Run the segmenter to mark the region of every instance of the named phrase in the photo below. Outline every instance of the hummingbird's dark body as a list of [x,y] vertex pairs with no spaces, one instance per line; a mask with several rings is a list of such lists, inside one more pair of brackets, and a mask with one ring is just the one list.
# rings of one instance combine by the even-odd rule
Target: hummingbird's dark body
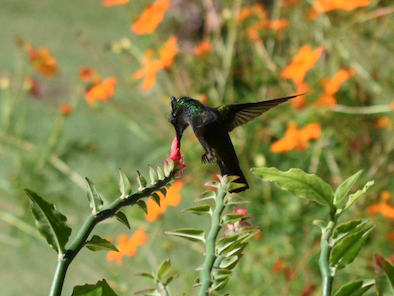
[[215,162],[219,165],[222,175],[231,175],[240,176],[236,182],[245,184],[247,186],[232,191],[234,192],[240,192],[249,188],[245,177],[239,165],[238,159],[229,135],[229,132],[238,126],[248,122],[271,108],[296,96],[289,97],[272,100],[250,103],[230,104],[215,108],[209,107],[196,100],[188,97],[181,97],[177,99],[171,96],[172,115],[170,121],[174,126],[179,143],[185,129],[190,125],[199,141],[206,151],[202,156],[202,162]]

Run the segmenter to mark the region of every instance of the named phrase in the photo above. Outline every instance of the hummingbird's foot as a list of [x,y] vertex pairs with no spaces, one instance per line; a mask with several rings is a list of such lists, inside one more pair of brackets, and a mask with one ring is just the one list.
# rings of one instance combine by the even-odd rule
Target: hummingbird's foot
[[209,153],[207,152],[203,154],[201,158],[202,158],[202,162],[205,163],[210,163],[214,162],[214,157]]

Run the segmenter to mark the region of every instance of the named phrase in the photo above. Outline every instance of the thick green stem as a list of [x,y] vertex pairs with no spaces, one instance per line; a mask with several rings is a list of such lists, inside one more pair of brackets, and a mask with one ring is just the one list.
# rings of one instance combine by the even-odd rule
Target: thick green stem
[[123,207],[133,205],[142,198],[148,197],[170,182],[175,178],[176,171],[173,171],[169,176],[145,188],[141,191],[133,194],[124,199],[118,199],[113,202],[105,209],[93,216],[90,216],[85,222],[78,233],[63,257],[59,259],[50,290],[49,296],[60,296],[68,267],[79,252],[84,246],[91,232],[97,224],[115,215],[117,211]]
[[331,296],[334,276],[329,266],[330,262],[330,255],[332,247],[329,243],[329,240],[331,237],[337,221],[337,217],[332,213],[331,219],[327,226],[323,232],[321,240],[321,252],[319,260],[319,266],[321,273],[323,282],[322,285],[322,296]]
[[205,259],[200,275],[201,288],[200,291],[199,296],[204,296],[209,295],[209,291],[208,291],[212,284],[212,280],[211,275],[214,264],[216,259],[215,246],[216,240],[222,226],[221,221],[221,217],[222,213],[225,208],[224,199],[226,195],[226,191],[221,188],[220,187],[216,199],[216,207],[212,215],[211,228],[207,237],[206,244],[206,255]]

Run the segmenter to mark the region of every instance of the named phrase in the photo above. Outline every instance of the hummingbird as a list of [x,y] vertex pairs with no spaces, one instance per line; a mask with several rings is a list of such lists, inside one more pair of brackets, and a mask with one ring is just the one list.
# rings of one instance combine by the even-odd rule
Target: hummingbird
[[240,167],[237,155],[236,153],[229,134],[233,129],[250,121],[259,116],[270,109],[299,95],[291,96],[270,100],[247,103],[238,103],[223,105],[216,108],[210,107],[205,105],[199,101],[188,97],[179,97],[177,100],[173,95],[171,98],[171,110],[170,123],[174,126],[178,143],[178,148],[180,148],[180,142],[185,129],[190,125],[197,138],[205,150],[201,158],[203,163],[211,163],[216,162],[220,169],[222,175],[236,176],[240,177],[234,182],[245,184],[245,186],[240,188],[235,189],[229,192],[241,192],[249,188],[248,183]]

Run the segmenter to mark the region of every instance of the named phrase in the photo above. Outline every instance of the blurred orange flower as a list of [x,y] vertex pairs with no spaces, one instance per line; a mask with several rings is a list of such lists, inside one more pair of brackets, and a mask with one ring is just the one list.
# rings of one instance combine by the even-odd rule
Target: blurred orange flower
[[287,28],[289,25],[289,21],[286,19],[269,20],[267,12],[262,4],[257,4],[247,7],[243,7],[240,13],[238,18],[240,21],[244,21],[252,17],[256,17],[258,19],[250,25],[247,29],[247,35],[250,40],[255,41],[259,38],[259,31],[264,30],[270,29],[275,30],[281,30]]
[[146,220],[150,222],[152,222],[156,220],[161,214],[165,212],[168,206],[178,206],[181,200],[181,196],[179,192],[183,185],[183,183],[181,180],[177,180],[167,191],[167,194],[165,198],[161,193],[159,193],[161,206],[159,207],[155,201],[151,199],[147,200],[148,212],[146,215]]
[[389,127],[391,122],[391,119],[389,117],[385,116],[384,117],[380,117],[376,122],[375,127],[378,129],[384,129]]
[[65,116],[69,116],[72,113],[73,109],[69,104],[64,104],[60,105],[60,113]]
[[326,11],[336,10],[340,9],[350,11],[355,9],[356,8],[370,5],[371,1],[372,0],[316,0],[314,4],[314,8],[318,13]]
[[368,207],[369,213],[372,215],[377,213],[381,213],[384,216],[390,219],[394,219],[394,207],[388,203],[391,198],[391,194],[390,192],[385,190],[384,192],[383,190],[380,196],[380,201],[378,204],[374,204]]
[[270,148],[271,152],[278,153],[283,152],[285,153],[295,149],[298,150],[306,150],[309,146],[308,141],[312,139],[318,139],[321,135],[321,128],[320,124],[316,123],[312,123],[307,125],[304,129],[298,129],[296,122],[290,122],[287,130],[283,138],[273,143]]
[[[305,95],[301,95],[289,101],[292,107],[298,109],[302,109],[306,106],[307,102]],[[301,82],[296,85],[296,94],[304,94],[308,92],[309,91],[309,87],[305,82]]]
[[117,83],[117,82],[116,78],[112,77],[110,77],[94,85],[89,89],[85,92],[85,98],[88,103],[92,106],[95,104],[96,100],[101,101],[106,101],[110,100],[113,96],[114,94],[114,90]]
[[52,78],[58,71],[58,64],[57,60],[53,57],[49,49],[45,48],[41,48],[37,50],[31,45],[25,42],[24,47],[24,48],[27,52],[30,60],[38,72],[42,74],[46,77],[48,78]]
[[107,261],[116,261],[118,265],[123,265],[123,257],[126,256],[131,257],[135,255],[137,251],[137,247],[143,245],[147,239],[147,235],[144,230],[139,229],[128,239],[127,235],[123,234],[118,237],[118,244],[117,248],[120,252],[112,251],[107,254]]
[[341,84],[352,77],[355,73],[356,72],[352,69],[341,69],[335,74],[331,80],[327,79],[327,78],[322,80],[322,84],[324,88],[324,92],[317,100],[313,105],[314,106],[332,106],[336,104],[337,102],[334,96],[333,96],[339,89]]
[[122,5],[126,4],[131,0],[103,0],[102,5],[103,3],[103,6],[107,7],[117,5]]
[[24,82],[24,86],[27,91],[28,91],[28,94],[35,98],[40,98],[42,95],[42,91],[40,83],[35,79],[31,77],[27,77]]
[[199,56],[204,55],[210,52],[212,48],[212,44],[208,41],[202,41],[196,46],[193,52],[195,55]]
[[139,35],[144,34],[150,34],[154,32],[154,31],[163,19],[166,11],[170,5],[170,1],[166,0],[158,0],[147,8],[145,10],[140,16],[138,20],[130,27],[135,33]]
[[93,69],[85,66],[84,66],[80,68],[79,73],[79,77],[82,81],[86,83],[91,82],[95,83],[95,84],[99,83],[101,79],[96,70]]
[[156,74],[160,69],[167,68],[171,67],[178,52],[177,45],[177,38],[173,35],[164,45],[162,49],[160,49],[158,54],[161,59],[154,59],[154,56],[157,55],[153,50],[146,50],[144,58],[142,61],[143,68],[134,73],[133,78],[135,80],[144,78],[142,85],[142,89],[147,90],[153,87],[156,79]]
[[301,47],[299,52],[293,59],[290,65],[289,65],[283,70],[281,74],[283,78],[291,79],[297,84],[298,84],[304,81],[304,78],[307,72],[312,68],[319,58],[323,51],[323,47],[319,47],[313,51],[309,45],[305,45]]
[[391,108],[394,113],[394,100],[391,105]]

